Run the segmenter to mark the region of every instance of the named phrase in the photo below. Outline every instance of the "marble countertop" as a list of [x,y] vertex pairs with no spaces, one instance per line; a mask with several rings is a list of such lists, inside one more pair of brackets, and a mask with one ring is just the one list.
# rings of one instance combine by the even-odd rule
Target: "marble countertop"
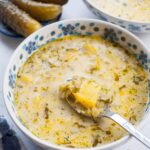
[[[11,56],[16,48],[21,42],[24,39],[10,38],[1,34],[0,35],[0,116],[1,114],[5,116],[9,122],[10,126],[15,130],[17,134],[24,144],[27,150],[43,150],[43,149],[34,144],[31,140],[25,137],[16,127],[12,121],[9,117],[5,106],[3,102],[2,88],[2,84],[5,70]],[[70,0],[68,4],[64,6],[64,10],[62,15],[61,20],[72,18],[96,18],[94,19],[98,18],[94,15],[87,9],[82,0]],[[148,150],[148,148],[147,148],[135,139],[133,138],[131,138],[128,142],[112,150]],[[145,44],[150,50],[150,33],[145,33],[147,34],[136,34]],[[146,136],[150,138],[150,118],[149,116],[145,125],[142,129],[141,132]],[[0,149],[1,150],[1,146]]]

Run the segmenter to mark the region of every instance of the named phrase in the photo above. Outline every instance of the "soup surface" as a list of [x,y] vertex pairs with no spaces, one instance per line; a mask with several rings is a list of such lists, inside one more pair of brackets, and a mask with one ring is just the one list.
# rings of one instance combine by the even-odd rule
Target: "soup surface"
[[103,144],[115,141],[119,139],[126,134],[124,130],[112,121],[106,118],[102,118],[98,120],[91,119],[81,116],[71,109],[67,102],[61,99],[61,94],[59,91],[60,86],[65,83],[74,76],[80,76],[94,80],[99,84],[102,92],[101,99],[108,99],[110,103],[110,109],[115,112],[116,112],[134,124],[138,122],[142,116],[147,99],[148,89],[148,75],[142,68],[136,59],[125,49],[115,44],[113,44],[97,36],[67,36],[62,38],[61,38],[47,44],[38,49],[24,64],[19,70],[15,84],[15,88],[14,92],[15,104],[17,111],[24,125],[35,135],[41,139],[46,140],[52,143],[69,147],[94,147]]
[[148,22],[150,22],[150,1],[148,0],[87,0],[99,9],[102,10],[107,13],[116,17],[117,17],[133,21]]

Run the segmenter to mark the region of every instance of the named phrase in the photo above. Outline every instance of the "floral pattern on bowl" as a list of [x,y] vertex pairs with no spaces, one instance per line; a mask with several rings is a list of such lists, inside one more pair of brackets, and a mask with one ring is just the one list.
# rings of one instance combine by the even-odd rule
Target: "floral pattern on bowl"
[[121,26],[121,27],[126,29],[132,32],[139,33],[143,33],[150,32],[150,23],[145,23],[132,21],[124,20],[125,19],[115,17],[108,14],[97,8],[87,0],[83,0],[89,9],[90,10],[100,19],[104,21],[105,21]]
[[[55,146],[50,143],[40,140],[31,133],[24,127],[19,118],[16,114],[15,109],[13,97],[13,92],[15,80],[18,70],[23,63],[35,52],[37,48],[43,45],[60,37],[62,37],[68,35],[97,35],[101,36],[105,39],[115,43],[117,43],[126,48],[135,56],[145,69],[146,70],[150,73],[150,57],[149,53],[147,49],[134,35],[123,29],[114,25],[102,21],[87,19],[85,19],[80,20],[68,20],[55,23],[45,27],[39,30],[26,39],[22,42],[14,53],[10,61],[5,75],[4,84],[4,92],[5,102],[10,115],[21,130],[32,139],[42,146],[50,147],[54,147],[55,148],[60,149],[60,147],[55,145]],[[127,137],[125,137],[111,144],[106,144],[110,146],[105,146],[102,148],[107,148],[112,145],[114,146],[118,143],[124,142]],[[145,114],[149,114],[150,112],[150,102],[149,102],[146,107]],[[96,150],[101,148],[99,147],[95,148],[91,150]],[[150,81],[149,83],[149,89],[150,87]],[[62,146],[61,149],[63,149]],[[64,150],[66,149],[65,147]]]

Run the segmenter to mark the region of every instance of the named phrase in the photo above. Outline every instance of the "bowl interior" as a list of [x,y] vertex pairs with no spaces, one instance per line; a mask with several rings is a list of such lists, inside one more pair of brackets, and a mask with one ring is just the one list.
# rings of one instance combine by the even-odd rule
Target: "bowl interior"
[[90,10],[100,19],[106,21],[107,21],[120,26],[127,29],[128,30],[132,32],[142,33],[149,32],[150,30],[150,22],[143,22],[131,20],[129,20],[122,18],[117,17],[109,13],[106,13],[108,12],[102,10],[95,5],[89,0],[84,0],[85,3],[89,9]]
[[[60,37],[62,37],[68,35],[97,35],[101,36],[105,39],[115,43],[118,43],[129,50],[138,60],[146,70],[150,73],[150,56],[147,49],[144,46],[136,37],[127,31],[116,26],[111,24],[96,20],[87,20],[81,19],[83,20],[69,20],[63,21],[49,25],[41,29],[33,34],[23,41],[14,53],[7,68],[4,81],[4,96],[6,105],[9,113],[14,121],[19,127],[24,132],[30,136],[33,140],[39,141],[42,142],[40,140],[30,133],[28,131],[21,123],[20,119],[19,118],[16,114],[14,103],[13,93],[15,81],[17,74],[18,70],[21,66],[27,59],[29,57],[35,52],[37,48],[43,45]],[[145,117],[149,112],[149,107],[148,103],[147,106],[145,110]],[[51,144],[47,143],[47,147]]]

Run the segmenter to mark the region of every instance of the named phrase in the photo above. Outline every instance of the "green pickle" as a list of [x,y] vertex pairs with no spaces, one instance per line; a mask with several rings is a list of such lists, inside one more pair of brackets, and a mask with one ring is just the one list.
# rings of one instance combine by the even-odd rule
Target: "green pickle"
[[40,28],[41,28],[41,24],[37,21],[35,20],[31,17],[25,12],[21,10],[16,6],[12,3],[7,1],[1,1],[0,4],[0,20],[11,28],[19,34],[25,37],[29,36],[32,33]]
[[36,1],[46,3],[51,3],[55,4],[62,5],[66,4],[68,1],[69,0],[33,0]]
[[39,21],[45,21],[54,19],[61,14],[62,10],[62,7],[60,5],[52,4],[45,3],[33,1],[31,0],[10,0],[21,9],[27,12],[32,17]]

